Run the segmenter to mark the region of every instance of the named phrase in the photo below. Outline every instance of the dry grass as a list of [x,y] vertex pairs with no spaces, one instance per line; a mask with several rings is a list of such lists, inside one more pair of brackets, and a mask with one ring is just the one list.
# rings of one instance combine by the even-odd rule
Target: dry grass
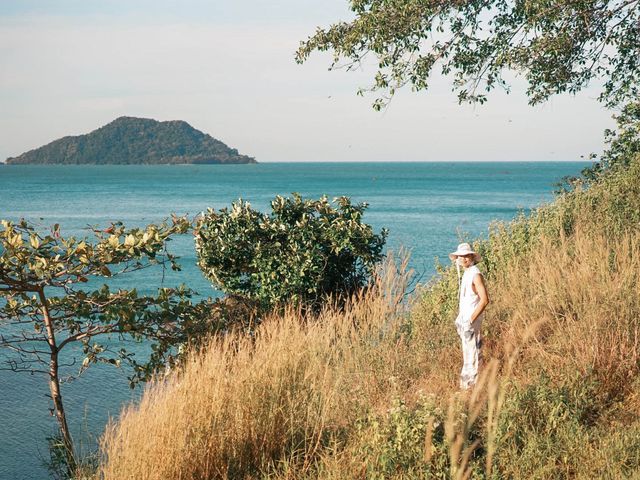
[[[354,300],[344,309],[328,308],[316,318],[303,318],[294,310],[264,322],[252,339],[238,334],[214,339],[199,352],[192,354],[181,371],[148,387],[139,406],[130,406],[107,430],[102,442],[102,478],[109,480],[248,478],[310,479],[509,478],[627,478],[640,467],[640,233],[637,228],[621,229],[622,214],[586,215],[595,195],[590,191],[585,204],[574,203],[570,230],[564,213],[554,213],[534,237],[512,240],[503,233],[491,240],[494,250],[487,264],[491,302],[485,319],[485,365],[478,385],[469,395],[456,391],[461,356],[453,322],[456,305],[456,276],[451,270],[443,270],[441,279],[402,304],[408,277],[390,261],[375,288]],[[615,232],[606,228],[606,219],[615,217]]]
[[[502,345],[526,345],[514,374],[519,380],[526,382],[528,377],[536,378],[542,370],[552,377],[573,370],[585,376],[594,374],[605,392],[621,392],[637,373],[640,351],[640,326],[637,321],[640,311],[640,237],[637,232],[625,234],[615,239],[609,239],[603,235],[590,235],[579,231],[568,238],[562,237],[558,242],[543,238],[532,255],[514,262],[512,271],[496,286],[492,308],[493,324],[491,329]],[[536,332],[529,341],[524,342],[524,335],[532,327]],[[494,346],[494,356],[504,355],[503,346]]]
[[360,298],[355,298],[344,310],[328,309],[316,318],[302,320],[297,312],[290,310],[280,317],[267,320],[257,331],[255,338],[237,335],[214,339],[202,350],[190,356],[181,372],[148,387],[139,405],[126,408],[117,423],[109,426],[103,440],[103,449],[108,460],[101,471],[105,479],[169,479],[232,478],[254,477],[280,459],[294,462],[301,471],[305,471],[321,446],[331,437],[338,439],[349,429],[364,406],[385,398],[402,350],[394,348],[393,333],[407,279],[389,270],[375,288]]
[[[372,461],[365,447],[377,433],[368,426],[357,435],[355,425],[368,414],[385,415],[394,398],[401,398],[413,406],[421,395],[429,397],[435,410],[449,411],[443,419],[445,449],[432,449],[433,423],[425,425],[422,465],[439,465],[436,456],[446,454],[448,458],[440,461],[451,478],[470,478],[478,471],[478,446],[482,446],[484,475],[505,470],[503,457],[495,466],[496,449],[501,449],[501,408],[514,386],[534,385],[543,373],[559,384],[571,371],[596,380],[602,398],[593,399],[601,410],[631,395],[638,399],[631,380],[637,378],[639,359],[637,319],[640,313],[640,235],[629,233],[617,241],[579,233],[558,242],[543,239],[530,255],[516,263],[508,274],[491,286],[492,300],[486,327],[492,342],[485,354],[494,360],[486,365],[478,387],[468,397],[455,391],[459,359],[458,343],[450,323],[413,325],[419,334],[404,337],[400,299],[407,278],[388,273],[388,283],[355,300],[343,311],[328,309],[317,318],[302,321],[294,310],[265,322],[253,339],[240,336],[213,339],[203,350],[191,356],[182,372],[148,388],[139,406],[130,406],[107,431],[102,444],[107,459],[101,471],[105,479],[168,479],[255,478],[272,475],[281,478],[370,478],[366,463]],[[613,419],[637,413],[637,401],[624,409],[618,402]],[[424,348],[427,337],[439,337],[440,348]],[[584,449],[604,461],[596,444]]]
[[[537,247],[491,286],[492,301],[485,328],[493,340],[485,353],[489,359],[476,389],[468,396],[455,391],[460,358],[457,339],[450,322],[420,325],[424,317],[413,317],[415,333],[404,334],[407,323],[400,301],[407,279],[390,269],[376,289],[355,300],[343,311],[328,309],[317,318],[301,320],[294,310],[264,323],[253,339],[241,336],[215,338],[201,351],[191,355],[182,372],[148,388],[139,406],[130,406],[107,431],[102,444],[107,459],[102,468],[103,479],[316,478],[374,478],[367,466],[385,456],[379,452],[371,456],[370,442],[383,440],[374,423],[361,423],[368,416],[388,417],[394,399],[402,398],[410,410],[427,397],[432,418],[421,427],[422,453],[413,473],[400,474],[396,478],[420,478],[420,468],[446,469],[448,478],[488,477],[494,471],[524,476],[527,468],[505,469],[504,421],[502,407],[516,388],[525,388],[546,374],[554,385],[563,383],[570,371],[599,382],[596,414],[624,398],[637,399],[624,408],[618,402],[608,421],[637,413],[638,395],[631,381],[638,376],[639,354],[637,319],[640,313],[640,235],[631,233],[615,241],[577,231],[572,237],[554,241],[543,238]],[[435,441],[438,411],[449,412],[440,419],[444,438]],[[584,451],[604,462],[596,444],[582,446]],[[433,336],[439,337],[440,348],[423,348]]]

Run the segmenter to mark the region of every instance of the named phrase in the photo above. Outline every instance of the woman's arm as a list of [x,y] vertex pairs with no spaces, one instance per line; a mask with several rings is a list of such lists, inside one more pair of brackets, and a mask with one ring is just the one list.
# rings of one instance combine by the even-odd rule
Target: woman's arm
[[487,292],[482,274],[475,274],[472,285],[475,292],[480,298],[480,302],[474,311],[471,316],[470,323],[472,323],[481,315],[485,308],[489,303],[489,297]]

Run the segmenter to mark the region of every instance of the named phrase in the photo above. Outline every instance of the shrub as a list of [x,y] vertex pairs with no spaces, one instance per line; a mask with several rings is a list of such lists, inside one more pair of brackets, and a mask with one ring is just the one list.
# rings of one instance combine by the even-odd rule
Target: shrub
[[411,478],[447,478],[449,471],[449,460],[444,431],[444,413],[423,400],[411,409],[403,400],[394,399],[392,405],[385,414],[371,414],[356,423],[356,435],[358,443],[355,453],[365,467],[365,478],[370,479]]
[[290,198],[278,196],[271,202],[272,214],[264,214],[253,209],[249,203],[241,200],[232,204],[231,209],[209,210],[198,219],[195,234],[199,267],[215,287],[228,294],[234,294],[257,302],[265,309],[285,303],[319,306],[329,294],[344,298],[368,283],[375,266],[383,257],[382,251],[388,232],[384,229],[376,235],[370,225],[361,222],[367,203],[353,204],[348,197],[340,197],[331,202],[324,196],[317,200],[302,199],[297,193]]
[[639,445],[640,432],[637,421],[618,425],[609,418],[594,424],[598,414],[597,410],[603,406],[600,400],[601,389],[597,379],[576,373],[572,376],[567,374],[559,384],[555,384],[547,377],[541,376],[535,384],[517,387],[508,396],[500,414],[495,462],[495,468],[501,478],[632,478],[640,463]]

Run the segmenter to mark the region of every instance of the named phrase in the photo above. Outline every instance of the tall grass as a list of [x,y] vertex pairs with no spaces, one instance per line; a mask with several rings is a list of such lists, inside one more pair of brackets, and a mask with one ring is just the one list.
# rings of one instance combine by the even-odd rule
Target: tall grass
[[561,196],[557,201],[511,223],[494,225],[487,240],[479,241],[492,302],[485,317],[485,362],[478,385],[470,394],[456,390],[461,354],[454,326],[457,278],[452,268],[441,268],[439,278],[402,303],[408,276],[390,262],[374,288],[352,300],[345,308],[328,308],[315,318],[290,310],[263,323],[252,338],[240,335],[217,337],[189,357],[183,369],[148,387],[139,405],[127,407],[116,423],[110,425],[102,441],[103,461],[100,474],[105,479],[201,479],[224,478],[325,479],[492,478],[631,478],[640,468],[640,161],[635,161],[627,171],[611,175],[587,190]]
[[394,370],[402,351],[394,348],[396,325],[407,278],[389,270],[373,288],[341,309],[329,308],[315,318],[301,318],[299,312],[289,309],[284,315],[266,320],[252,338],[240,334],[214,338],[200,351],[192,354],[181,371],[147,389],[139,405],[126,408],[117,423],[108,427],[102,445],[108,459],[101,471],[105,479],[177,479],[254,477],[282,462],[293,462],[303,473],[327,442],[340,442],[364,407],[386,397]]

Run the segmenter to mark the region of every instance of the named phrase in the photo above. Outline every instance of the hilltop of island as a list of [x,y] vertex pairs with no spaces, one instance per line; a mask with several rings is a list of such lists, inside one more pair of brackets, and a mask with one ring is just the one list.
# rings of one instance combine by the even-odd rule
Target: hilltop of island
[[219,140],[194,128],[186,122],[177,120],[171,121],[157,121],[153,119],[130,117],[123,116],[87,134],[63,137],[48,144],[6,160],[6,164],[238,164],[257,163],[254,158],[239,153],[237,149],[229,147]]

